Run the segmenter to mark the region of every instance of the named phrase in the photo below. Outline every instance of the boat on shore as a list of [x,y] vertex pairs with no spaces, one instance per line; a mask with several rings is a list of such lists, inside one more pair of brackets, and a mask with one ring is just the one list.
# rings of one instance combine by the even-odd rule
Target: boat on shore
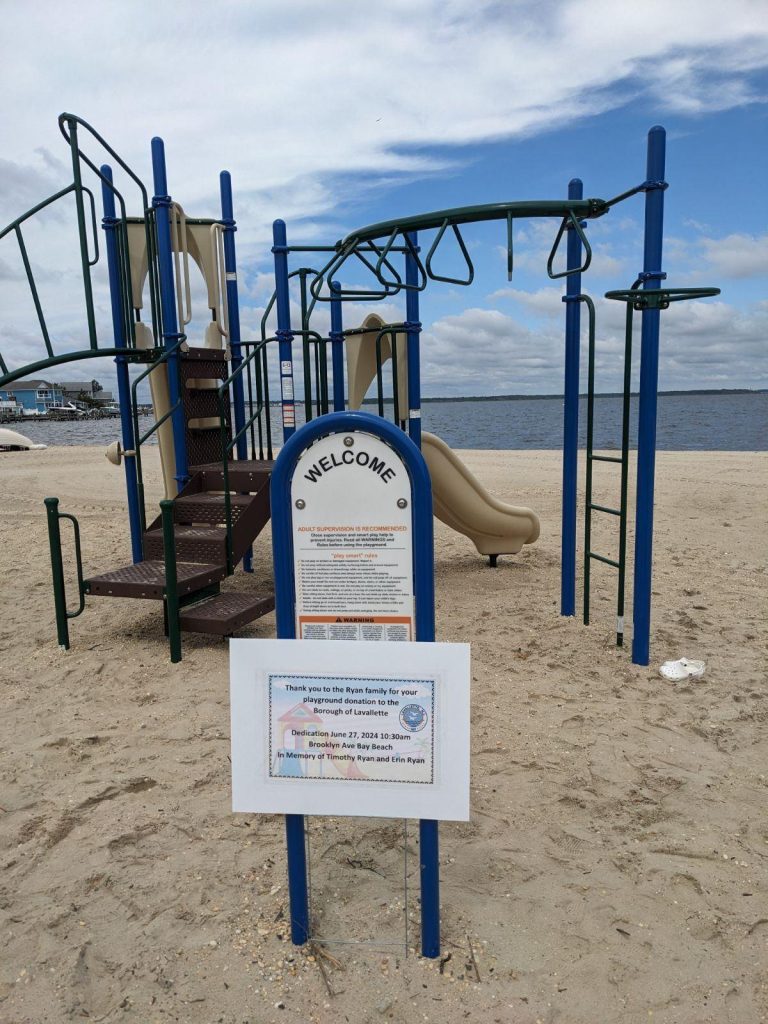
[[13,451],[42,450],[47,448],[48,446],[44,444],[35,443],[30,439],[23,435],[15,431],[5,428],[0,428],[0,451]]

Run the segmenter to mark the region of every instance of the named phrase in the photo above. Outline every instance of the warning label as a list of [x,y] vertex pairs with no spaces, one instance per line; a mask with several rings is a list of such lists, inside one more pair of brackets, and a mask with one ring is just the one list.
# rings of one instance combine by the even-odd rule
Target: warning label
[[411,634],[412,622],[409,616],[373,616],[363,617],[341,616],[302,615],[299,622],[299,638],[304,639],[363,640],[374,641],[409,641],[413,639]]

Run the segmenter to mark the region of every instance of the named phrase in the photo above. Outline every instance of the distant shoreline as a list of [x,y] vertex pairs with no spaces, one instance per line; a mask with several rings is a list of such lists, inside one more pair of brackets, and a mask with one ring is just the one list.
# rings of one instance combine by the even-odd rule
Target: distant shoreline
[[[517,401],[563,399],[563,395],[558,393],[551,394],[516,394],[473,396],[458,396],[422,397],[421,403],[470,402]],[[659,397],[690,395],[702,396],[707,395],[737,395],[768,394],[768,389],[692,389],[688,390],[667,390],[658,392]],[[595,394],[595,398],[618,398],[623,397],[623,392],[601,392]],[[376,405],[378,401],[376,398],[365,398],[363,405]],[[580,393],[579,397],[584,400],[588,397],[586,393]],[[632,390],[631,397],[638,397],[638,392]],[[385,396],[385,401],[391,403],[391,396]]]

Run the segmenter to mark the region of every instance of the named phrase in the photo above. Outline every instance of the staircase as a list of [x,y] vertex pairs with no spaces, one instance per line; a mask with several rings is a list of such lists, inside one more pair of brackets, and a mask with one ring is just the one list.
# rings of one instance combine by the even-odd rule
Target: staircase
[[[216,392],[229,373],[224,351],[193,347],[181,356],[180,373],[190,480],[173,500],[174,543],[180,628],[187,631],[227,636],[275,608],[272,583],[252,593],[221,591],[221,584],[227,577],[227,507],[223,466],[221,422]],[[231,526],[231,566],[238,564],[270,519],[269,485],[273,462],[265,460],[228,461],[229,515]],[[162,523],[159,515],[143,532],[143,561],[84,579],[84,592],[94,597],[119,597],[161,600],[165,607],[167,595],[165,557]],[[225,412],[227,440],[231,437],[228,405]]]

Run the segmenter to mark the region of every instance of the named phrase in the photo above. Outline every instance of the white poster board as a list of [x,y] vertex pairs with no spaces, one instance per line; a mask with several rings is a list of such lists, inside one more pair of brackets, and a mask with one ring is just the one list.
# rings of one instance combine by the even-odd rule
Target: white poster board
[[426,643],[391,644],[384,659],[379,641],[265,640],[233,639],[230,643],[230,673],[233,811],[266,813],[369,816],[469,820],[470,647],[466,644]]
[[362,431],[332,433],[307,448],[299,458],[291,480],[291,508],[296,600],[296,638],[303,639],[406,641],[414,639],[414,623],[411,482],[399,455],[380,438]]

